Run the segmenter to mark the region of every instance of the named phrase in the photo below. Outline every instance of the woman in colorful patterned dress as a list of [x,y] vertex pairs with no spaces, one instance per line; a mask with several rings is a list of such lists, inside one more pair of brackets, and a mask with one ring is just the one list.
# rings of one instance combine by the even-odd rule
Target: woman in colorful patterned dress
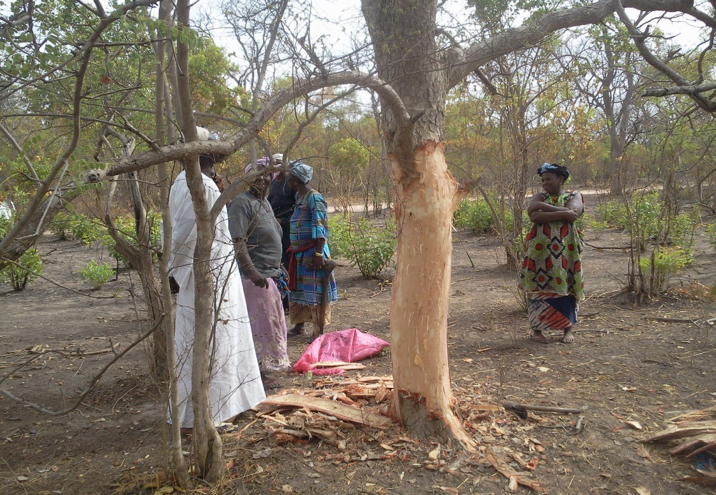
[[324,268],[325,260],[329,258],[327,205],[323,196],[309,186],[313,173],[313,168],[299,161],[291,164],[287,180],[290,187],[296,191],[296,204],[290,223],[291,246],[289,250],[291,257],[289,264],[289,309],[290,319],[294,326],[288,333],[293,336],[303,334],[305,322],[312,322],[315,328],[321,321],[325,324],[330,323],[330,301],[337,301],[337,290],[333,272],[329,276],[328,291],[325,308],[321,305],[322,285],[326,272]]
[[571,176],[566,167],[546,163],[537,171],[542,181],[543,192],[535,194],[528,207],[529,218],[534,224],[526,239],[528,244],[527,251],[520,273],[519,287],[527,293],[528,314],[533,340],[546,343],[545,330],[559,330],[563,332],[562,343],[574,343],[573,325],[577,322],[578,302],[584,299],[584,287],[581,263],[582,244],[575,222],[584,212],[583,198],[580,192],[566,191],[562,188]]

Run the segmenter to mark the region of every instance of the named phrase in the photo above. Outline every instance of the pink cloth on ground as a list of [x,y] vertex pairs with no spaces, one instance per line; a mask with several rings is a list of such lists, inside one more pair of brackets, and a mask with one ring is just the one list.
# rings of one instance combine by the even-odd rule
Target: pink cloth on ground
[[343,374],[345,370],[316,368],[311,367],[316,363],[330,361],[355,362],[375,355],[390,344],[381,339],[353,328],[321,335],[313,342],[309,346],[299,360],[292,366],[296,372],[303,373],[310,371],[318,375]]

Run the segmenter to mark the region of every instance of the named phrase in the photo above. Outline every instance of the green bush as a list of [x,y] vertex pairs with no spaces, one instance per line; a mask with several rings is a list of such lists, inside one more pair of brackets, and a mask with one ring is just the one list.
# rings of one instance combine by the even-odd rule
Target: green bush
[[[5,283],[9,283],[15,291],[21,291],[25,289],[27,285],[36,279],[42,272],[44,266],[41,258],[41,254],[36,248],[30,248],[24,252],[20,258],[15,262],[18,264],[9,263],[0,273],[0,282]],[[4,237],[14,223],[14,218],[0,218],[0,239]]]
[[634,193],[629,201],[629,213],[625,204],[612,200],[597,206],[597,216],[609,226],[626,230],[638,238],[641,248],[645,248],[647,243],[666,233],[668,228],[668,239],[661,239],[676,244],[683,244],[688,241],[696,224],[694,217],[686,213],[682,213],[672,216],[668,225],[669,219],[664,210],[664,204],[661,199],[659,191],[654,191],[646,194]]
[[0,273],[0,282],[10,283],[15,291],[21,291],[25,289],[27,285],[36,279],[42,272],[44,266],[41,258],[41,254],[36,248],[30,248],[24,252],[22,256],[15,262],[18,264],[10,264],[3,269]]
[[69,229],[74,238],[89,246],[93,245],[99,241],[101,241],[106,234],[106,230],[103,224],[96,220],[79,213],[74,212],[69,214]]
[[653,266],[653,288],[652,293],[657,294],[667,290],[669,281],[672,276],[677,273],[683,268],[691,264],[693,260],[691,250],[678,247],[664,247],[655,250],[650,257],[642,257],[639,261],[639,265],[643,273],[651,275]]
[[50,223],[49,222],[48,228],[51,232],[61,240],[67,240],[68,236],[71,232],[71,214],[63,211],[57,213]]
[[115,276],[115,272],[109,263],[99,263],[95,260],[90,260],[85,267],[81,270],[80,275],[82,279],[90,283],[94,289],[101,289],[103,285],[109,281]]
[[396,230],[395,223],[391,220],[387,221],[384,227],[362,218],[357,222],[353,221],[346,215],[335,215],[329,221],[329,244],[332,254],[348,259],[353,266],[357,266],[363,276],[367,278],[375,278],[391,264],[396,245]]
[[332,256],[347,259],[351,259],[351,223],[346,214],[340,214],[329,217],[328,221],[329,227],[329,236],[328,243]]
[[476,233],[486,233],[493,229],[494,221],[491,211],[487,204],[484,200],[477,200],[464,199],[460,203],[454,214],[453,220],[456,228],[463,229],[468,229]]
[[596,216],[600,219],[602,223],[613,228],[617,228],[626,230],[628,226],[626,207],[623,203],[611,200],[607,202],[598,204],[596,208]]

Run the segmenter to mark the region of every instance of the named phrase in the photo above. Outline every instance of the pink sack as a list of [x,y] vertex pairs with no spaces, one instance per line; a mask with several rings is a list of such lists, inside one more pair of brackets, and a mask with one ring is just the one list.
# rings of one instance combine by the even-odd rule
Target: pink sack
[[332,369],[314,368],[315,363],[326,362],[355,362],[377,354],[390,344],[376,337],[353,328],[321,335],[313,342],[309,346],[299,360],[292,366],[296,372],[303,373],[310,371],[318,375],[343,374],[345,370],[339,369]]

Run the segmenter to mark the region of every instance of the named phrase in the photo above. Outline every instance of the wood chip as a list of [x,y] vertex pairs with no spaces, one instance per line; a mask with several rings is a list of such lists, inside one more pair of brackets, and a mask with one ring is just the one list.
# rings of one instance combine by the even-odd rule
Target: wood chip
[[545,489],[543,485],[537,481],[531,478],[529,474],[520,474],[510,467],[506,460],[498,457],[491,448],[487,448],[485,452],[485,456],[488,461],[498,472],[510,480],[514,477],[515,481],[519,484],[537,491],[544,491]]

